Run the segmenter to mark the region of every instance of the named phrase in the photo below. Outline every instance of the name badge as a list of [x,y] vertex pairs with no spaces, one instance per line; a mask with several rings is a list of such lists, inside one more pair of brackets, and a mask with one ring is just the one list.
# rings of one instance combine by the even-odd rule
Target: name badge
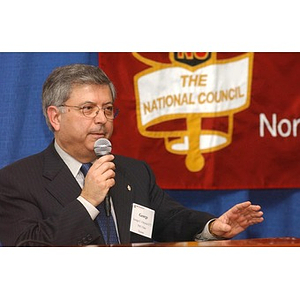
[[154,218],[155,211],[146,207],[139,205],[140,204],[133,203],[132,213],[131,218],[130,231],[137,234],[150,238],[152,237],[152,232],[153,228]]

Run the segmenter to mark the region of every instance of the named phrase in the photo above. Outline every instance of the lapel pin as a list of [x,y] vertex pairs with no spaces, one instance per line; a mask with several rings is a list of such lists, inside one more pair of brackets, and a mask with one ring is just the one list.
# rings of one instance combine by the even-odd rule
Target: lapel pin
[[132,186],[128,185],[127,186],[128,191],[131,191],[131,187]]

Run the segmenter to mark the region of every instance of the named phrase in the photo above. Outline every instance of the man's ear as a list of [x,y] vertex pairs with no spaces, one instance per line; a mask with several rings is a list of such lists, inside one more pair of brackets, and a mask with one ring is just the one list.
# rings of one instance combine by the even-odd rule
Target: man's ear
[[60,129],[61,113],[58,107],[54,106],[49,106],[47,109],[47,114],[50,122],[55,131],[58,131]]

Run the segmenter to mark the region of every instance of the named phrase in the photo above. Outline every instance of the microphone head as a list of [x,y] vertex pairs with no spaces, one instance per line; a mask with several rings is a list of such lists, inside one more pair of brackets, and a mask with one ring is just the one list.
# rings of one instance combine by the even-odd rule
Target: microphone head
[[111,153],[112,147],[111,143],[108,139],[104,138],[101,138],[97,140],[96,141],[94,144],[94,151],[97,157],[98,157],[109,154]]

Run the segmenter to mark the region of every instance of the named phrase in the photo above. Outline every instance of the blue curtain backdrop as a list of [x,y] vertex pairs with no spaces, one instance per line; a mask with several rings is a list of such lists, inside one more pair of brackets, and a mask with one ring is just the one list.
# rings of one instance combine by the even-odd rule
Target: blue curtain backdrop
[[[56,67],[72,63],[84,63],[98,65],[98,53],[0,53],[0,133],[0,168],[19,159],[43,150],[49,144],[53,137],[45,123],[41,107],[41,95],[43,82],[52,70]],[[264,213],[265,221],[261,224],[252,226],[234,239],[293,236],[300,237],[300,189],[273,189],[271,190],[229,190],[224,191],[182,190],[166,190],[170,195],[186,206],[194,209],[207,211],[219,215],[237,203],[242,201],[249,200],[262,206]]]

